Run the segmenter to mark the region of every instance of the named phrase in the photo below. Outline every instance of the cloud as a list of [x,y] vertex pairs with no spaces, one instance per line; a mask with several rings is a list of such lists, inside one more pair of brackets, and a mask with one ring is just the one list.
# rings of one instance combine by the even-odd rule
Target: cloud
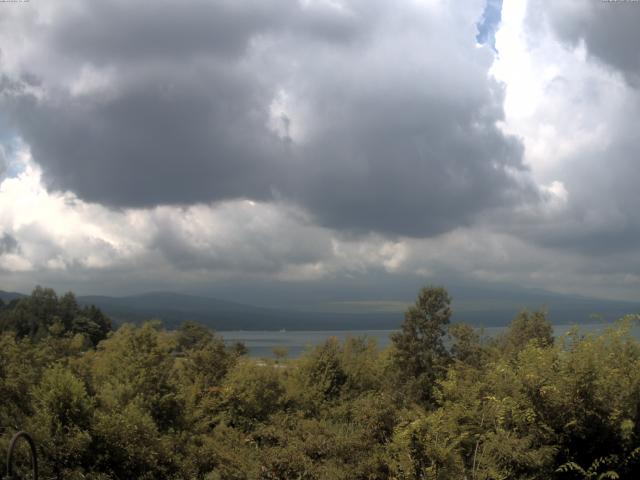
[[327,232],[311,224],[302,214],[284,206],[257,203],[250,201],[225,202],[214,208],[203,205],[193,206],[186,209],[163,207],[154,210],[149,218],[155,232],[149,247],[158,250],[176,268],[187,270],[219,270],[277,274],[290,266],[314,264],[323,260],[331,254],[330,238]]
[[496,128],[502,117],[503,88],[487,74],[494,58],[490,48],[475,45],[476,25],[484,6],[479,0],[463,10],[445,2],[302,1],[298,2],[200,1],[189,3],[112,0],[93,5],[67,1],[64,8],[21,16],[6,37],[30,36],[30,47],[18,48],[8,57],[4,70],[16,87],[3,89],[2,104],[16,132],[30,147],[34,158],[43,168],[45,183],[51,191],[71,191],[84,200],[118,208],[150,208],[160,205],[187,205],[243,199],[296,204],[320,225],[343,230],[417,236],[438,234],[473,222],[479,213],[499,206],[537,200],[537,189],[527,180],[520,141]]
[[6,156],[4,148],[0,145],[0,180],[4,176],[8,168],[8,160]]
[[0,256],[9,253],[17,252],[19,247],[18,243],[14,237],[8,233],[4,233],[0,238]]
[[414,290],[421,282],[504,282],[576,293],[635,299],[640,278],[640,227],[636,159],[640,94],[633,80],[634,65],[596,47],[584,13],[598,7],[559,3],[536,9],[537,1],[504,2],[494,50],[475,43],[484,8],[484,28],[495,28],[499,2],[402,1],[196,1],[190,3],[110,0],[96,4],[67,0],[52,6],[35,1],[0,17],[0,125],[12,166],[0,181],[0,280],[4,287],[28,291],[36,282],[90,293],[131,293],[156,289],[192,291],[241,299],[246,289],[312,293],[326,300],[366,298],[373,290],[383,298]]
[[17,282],[19,278],[59,278],[82,290],[94,284],[117,283],[114,279],[121,278],[120,288],[143,288],[161,284],[184,283],[191,286],[215,280],[237,278],[261,278],[265,280],[305,281],[349,273],[363,274],[370,268],[387,268],[392,271],[402,255],[401,246],[379,236],[363,239],[343,237],[338,233],[311,223],[307,214],[291,206],[242,200],[222,202],[215,205],[198,204],[186,207],[165,206],[148,209],[128,209],[116,211],[80,200],[72,193],[48,193],[42,184],[42,172],[23,151],[19,156],[25,163],[23,172],[0,183],[0,259],[0,277],[5,282]]
[[575,48],[583,43],[589,54],[600,61],[624,74],[628,81],[637,86],[640,79],[640,56],[637,46],[640,42],[640,31],[637,26],[640,21],[640,8],[636,1],[595,1],[577,2],[570,0],[563,0],[552,2],[544,2],[536,0],[529,3],[529,21],[533,28],[538,28],[543,24],[548,23],[553,32],[564,42]]
[[[428,238],[401,237],[393,239],[381,234],[355,235],[315,225],[305,212],[287,205],[243,200],[180,207],[168,206],[140,209],[114,210],[78,199],[73,193],[48,193],[42,185],[42,174],[25,151],[16,156],[26,163],[21,173],[0,183],[0,229],[6,249],[0,257],[0,282],[5,289],[28,291],[39,283],[84,293],[128,294],[154,290],[189,291],[265,304],[299,301],[326,301],[374,298],[410,298],[421,283],[504,282],[568,292],[633,298],[637,291],[640,256],[636,251],[589,257],[576,249],[559,253],[558,249],[495,228],[491,221],[482,226],[464,227]],[[559,183],[547,186],[547,194],[556,204],[552,207],[562,212],[566,193]]]
[[57,271],[61,273],[92,274],[97,277],[136,270],[147,271],[146,275],[151,276],[162,266],[166,271],[210,274],[283,275],[289,270],[317,264],[332,255],[331,232],[311,224],[303,213],[291,207],[248,201],[228,201],[213,206],[200,204],[187,207],[158,207],[151,209],[130,209],[115,211],[98,204],[84,202],[72,193],[47,193],[42,184],[42,174],[38,166],[27,160],[24,172],[0,183],[0,269],[9,272],[34,272]]
[[[522,138],[525,148],[525,163],[531,166],[532,175],[541,187],[542,201],[536,204],[522,205],[510,211],[494,212],[492,222],[502,230],[553,249],[558,256],[570,251],[609,259],[619,268],[626,268],[614,258],[621,253],[633,258],[638,252],[637,238],[640,234],[640,194],[637,188],[637,119],[640,115],[640,92],[607,64],[589,54],[589,41],[583,47],[567,43],[561,28],[552,22],[560,22],[564,25],[578,25],[594,11],[602,12],[604,24],[620,16],[623,10],[634,17],[637,5],[615,5],[599,2],[556,2],[542,7],[534,1],[527,4],[510,3],[503,11],[503,28],[497,33],[498,47],[501,54],[491,71],[508,85],[505,101],[506,118],[502,128]],[[635,272],[637,267],[630,261],[627,273]],[[619,28],[624,31],[626,23],[621,21]],[[546,18],[551,24],[542,22],[539,18]]]

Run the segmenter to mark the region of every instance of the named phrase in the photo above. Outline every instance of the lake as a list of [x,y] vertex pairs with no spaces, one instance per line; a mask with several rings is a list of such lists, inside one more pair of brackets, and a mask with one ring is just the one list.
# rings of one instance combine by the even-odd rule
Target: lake
[[[390,334],[397,330],[329,330],[325,331],[217,331],[228,344],[239,341],[245,344],[249,351],[249,356],[261,358],[273,358],[272,348],[277,347],[284,347],[288,349],[288,358],[298,358],[305,350],[320,344],[330,337],[337,337],[341,342],[348,337],[364,337],[374,339],[381,348],[387,347],[390,343]],[[610,323],[579,324],[580,333],[584,333],[601,331],[614,324]],[[560,325],[554,325],[554,333],[556,337],[566,334],[574,325]],[[484,329],[484,335],[493,337],[503,331],[506,327],[489,327]],[[640,325],[634,325],[632,332],[636,338],[640,338]]]

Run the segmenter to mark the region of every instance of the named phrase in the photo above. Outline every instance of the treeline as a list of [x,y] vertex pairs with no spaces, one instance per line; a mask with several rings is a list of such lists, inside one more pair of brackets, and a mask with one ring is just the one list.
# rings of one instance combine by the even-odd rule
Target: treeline
[[11,434],[20,428],[32,432],[38,444],[44,479],[292,479],[397,479],[640,479],[640,344],[628,331],[638,317],[631,315],[600,335],[581,335],[575,331],[556,341],[544,312],[521,312],[499,338],[484,339],[477,330],[462,324],[449,325],[450,299],[444,288],[423,288],[388,349],[381,350],[367,338],[331,339],[295,360],[258,360],[247,358],[241,345],[226,347],[222,339],[202,326],[187,322],[177,331],[164,331],[157,321],[110,331],[109,322],[97,309],[77,307],[71,294],[58,298],[51,290],[37,289],[32,296],[0,307],[0,448],[6,449]]
[[33,291],[30,297],[13,300],[6,305],[0,298],[0,333],[7,331],[11,332],[18,338],[29,338],[36,341],[48,336],[63,337],[78,335],[93,346],[105,338],[112,328],[110,319],[94,306],[80,307],[73,293],[69,292],[59,298],[54,290],[38,286]]

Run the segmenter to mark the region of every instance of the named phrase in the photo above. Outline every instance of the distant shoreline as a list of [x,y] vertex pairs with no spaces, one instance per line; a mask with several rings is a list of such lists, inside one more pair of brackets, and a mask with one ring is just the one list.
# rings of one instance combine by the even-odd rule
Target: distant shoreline
[[[250,357],[263,358],[273,358],[272,348],[281,347],[288,349],[288,358],[297,358],[306,350],[320,344],[330,337],[336,337],[342,341],[348,337],[365,337],[375,340],[379,348],[386,348],[391,342],[389,338],[390,334],[400,330],[399,329],[331,330],[232,330],[216,331],[228,345],[237,342],[243,342],[248,349]],[[582,334],[598,332],[614,325],[616,322],[594,322],[578,324],[553,324],[555,338],[557,338],[569,332],[572,328],[577,327]],[[474,327],[480,330],[488,337],[493,337],[502,332],[508,326]],[[632,326],[632,335],[640,339],[640,324]]]

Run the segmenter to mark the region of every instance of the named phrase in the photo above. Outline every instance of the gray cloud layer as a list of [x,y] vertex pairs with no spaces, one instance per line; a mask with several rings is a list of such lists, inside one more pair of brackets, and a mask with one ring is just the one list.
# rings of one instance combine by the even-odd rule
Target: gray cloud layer
[[640,8],[636,1],[586,1],[562,0],[551,2],[536,0],[529,4],[531,22],[534,26],[546,20],[561,39],[576,47],[582,40],[589,53],[601,61],[623,73],[629,81],[636,85],[640,83],[640,27]]
[[4,150],[0,145],[0,180],[1,180],[7,170],[8,166],[8,161]]
[[[526,228],[534,239],[543,245],[584,252],[591,255],[622,254],[630,261],[629,255],[637,251],[640,234],[640,191],[638,187],[638,135],[640,111],[640,5],[636,2],[570,1],[542,2],[534,0],[529,4],[527,21],[531,32],[532,44],[549,30],[552,35],[570,49],[582,48],[586,49],[587,61],[577,64],[578,74],[565,67],[549,85],[547,101],[563,105],[563,116],[572,124],[565,126],[566,135],[587,132],[597,140],[565,156],[558,153],[560,159],[553,177],[561,180],[569,193],[567,209],[552,222],[528,219]],[[597,66],[602,66],[607,74],[603,74]]]
[[[513,19],[514,3],[505,2],[502,37],[497,39],[500,56],[474,42],[485,2],[289,0],[102,1],[59,0],[54,7],[39,1],[0,11],[0,138],[7,158],[0,157],[0,248],[0,283],[27,291],[35,283],[67,285],[81,291],[126,293],[154,289],[207,289],[206,285],[263,285],[281,282],[333,285],[332,295],[341,290],[340,277],[363,287],[339,294],[363,299],[374,284],[384,291],[404,274],[439,282],[455,279],[504,282],[591,294],[635,299],[640,281],[640,195],[637,185],[637,140],[640,93],[633,79],[638,70],[631,48],[616,49],[622,37],[635,41],[637,33],[619,11],[634,18],[640,8],[591,2],[532,3],[528,18]],[[528,37],[515,53],[509,47]],[[492,67],[505,86],[488,74]]]
[[523,177],[522,148],[516,138],[505,136],[494,124],[502,118],[502,88],[487,75],[493,57],[488,48],[475,46],[476,24],[484,6],[478,1],[464,14],[449,4],[435,8],[408,2],[401,6],[382,1],[308,2],[197,1],[188,3],[109,1],[87,4],[72,4],[48,24],[26,16],[23,25],[39,46],[14,74],[31,79],[32,87],[4,89],[3,106],[43,169],[49,188],[74,191],[80,198],[115,207],[147,207],[165,204],[182,205],[239,198],[292,201],[303,207],[322,225],[342,229],[412,235],[434,235],[471,222],[478,213],[497,206],[535,199],[536,191]]
[[0,236],[0,255],[7,253],[12,253],[18,251],[19,245],[16,239],[12,235],[5,233]]

